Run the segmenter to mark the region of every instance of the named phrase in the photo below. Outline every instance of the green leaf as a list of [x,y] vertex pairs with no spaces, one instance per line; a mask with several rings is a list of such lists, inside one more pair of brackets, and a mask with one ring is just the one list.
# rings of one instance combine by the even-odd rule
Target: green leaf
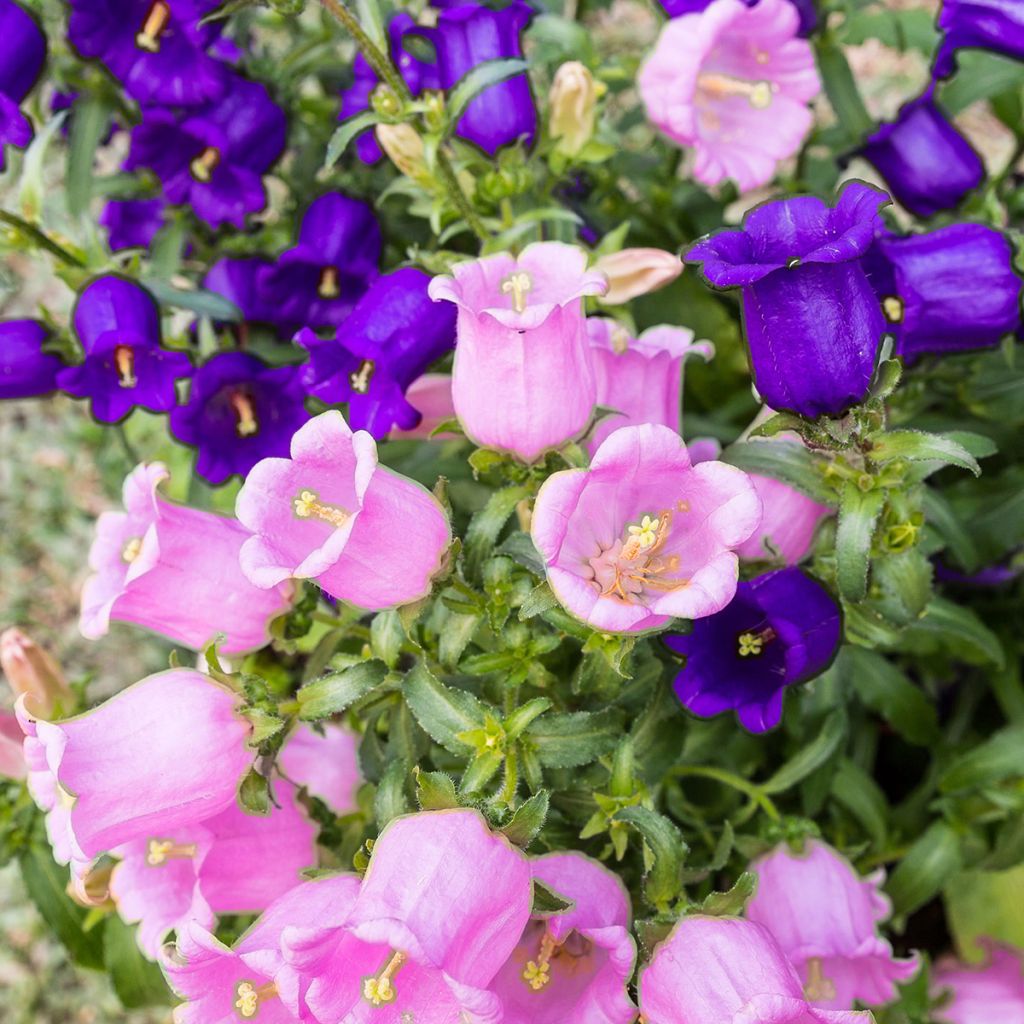
[[890,724],[895,731],[910,743],[924,747],[935,747],[942,739],[934,702],[890,660],[877,652],[854,646],[843,647],[840,656],[849,675],[849,682],[863,703]]
[[296,698],[300,706],[299,717],[305,721],[312,721],[340,713],[369,693],[383,681],[387,674],[387,668],[383,661],[372,659],[326,675],[305,685],[298,690]]
[[588,764],[612,752],[621,736],[623,723],[621,712],[608,708],[595,712],[549,713],[536,720],[524,734],[542,764],[550,768],[571,768]]
[[460,806],[454,782],[450,776],[440,771],[423,771],[417,766],[414,770],[417,801],[421,810],[453,809]]
[[110,915],[105,922],[103,930],[105,967],[119,1000],[124,1008],[131,1009],[152,1006],[166,1006],[175,1001],[158,965],[144,957],[136,939],[136,929],[126,924],[116,915]]
[[391,609],[379,613],[372,619],[370,633],[373,653],[382,660],[389,669],[393,669],[397,665],[406,636],[398,610]]
[[528,726],[537,718],[552,707],[552,701],[545,697],[536,697],[521,705],[508,715],[504,723],[505,736],[510,740],[516,740]]
[[374,816],[379,829],[383,829],[391,820],[403,814],[407,813],[410,809],[406,794],[406,785],[409,775],[408,763],[401,759],[390,761],[378,785],[374,800]]
[[477,698],[466,691],[448,687],[431,674],[425,666],[418,664],[405,676],[402,687],[406,701],[424,730],[438,743],[453,753],[464,755],[471,746],[458,738],[459,734],[483,728],[487,711],[486,706]]
[[387,53],[389,44],[378,0],[356,0],[356,8],[359,22],[375,44],[382,52]]
[[968,51],[964,50],[957,53],[959,69],[954,79],[941,90],[941,100],[943,107],[952,115],[958,114],[977,101],[998,95],[1010,89],[1024,86],[1024,68],[1019,61],[990,52]]
[[177,288],[160,279],[149,277],[140,281],[148,289],[161,304],[187,310],[212,320],[231,322],[238,322],[242,320],[242,313],[232,302],[215,293],[202,289],[186,290]]
[[270,786],[269,780],[253,766],[242,779],[239,785],[237,795],[238,802],[246,813],[256,816],[266,816],[270,814],[272,805]]
[[18,206],[25,219],[34,224],[38,221],[42,213],[44,202],[44,195],[48,189],[45,172],[48,148],[65,122],[69,112],[65,110],[50,119],[35,135],[24,155],[18,197]]
[[536,616],[541,615],[555,607],[559,602],[546,581],[538,585],[530,594],[520,607],[518,615],[520,621],[526,621]]
[[968,571],[976,569],[980,563],[978,551],[970,531],[958,517],[947,499],[933,488],[925,486],[924,490],[922,508],[928,524],[938,533],[958,562]]
[[484,90],[526,72],[529,66],[525,60],[513,58],[486,61],[477,65],[470,71],[453,87],[448,96],[447,111],[450,126],[453,130],[469,103]]
[[845,599],[855,602],[863,600],[866,595],[872,541],[876,526],[885,502],[885,492],[878,487],[863,492],[854,481],[846,481],[841,492],[840,509],[836,535],[836,554],[837,580],[840,592]]
[[954,760],[940,776],[939,787],[944,793],[980,789],[1013,777],[1024,777],[1024,724],[1002,729],[980,744]]
[[467,766],[463,774],[460,786],[460,793],[478,793],[488,783],[501,768],[505,759],[505,755],[501,750],[484,748],[479,750]]
[[528,534],[521,532],[517,532],[510,535],[498,548],[497,553],[506,555],[537,576],[541,577],[545,576],[545,565],[540,555]]
[[756,890],[758,880],[757,875],[751,872],[743,872],[732,887],[726,892],[712,892],[707,895],[702,903],[700,913],[715,916],[740,916]]
[[793,757],[780,768],[760,787],[764,793],[773,794],[783,792],[793,787],[825,764],[838,748],[846,735],[847,719],[845,711],[841,708],[837,708],[827,718],[819,733]]
[[513,843],[525,849],[536,838],[544,824],[549,808],[549,794],[545,789],[532,796],[517,808],[509,822],[500,831]]
[[443,667],[454,668],[481,621],[481,616],[477,614],[459,614],[445,607],[444,612],[445,616],[441,624],[438,657]]
[[492,494],[485,507],[473,517],[466,532],[465,541],[465,558],[469,575],[478,576],[484,559],[490,553],[502,529],[520,501],[529,496],[529,490],[524,486],[511,486]]
[[958,836],[947,823],[939,821],[934,823],[913,845],[891,875],[887,887],[896,914],[903,915],[911,913],[932,899],[962,868],[962,855]]
[[865,772],[852,760],[844,758],[839,761],[836,773],[832,779],[831,792],[836,801],[845,807],[862,825],[878,848],[884,847],[887,835],[887,803],[884,795],[872,777]]
[[546,918],[565,913],[572,909],[575,905],[575,901],[562,896],[535,877],[532,880],[532,888],[533,894],[531,910],[531,917],[540,918]]
[[93,193],[93,177],[96,152],[110,124],[111,110],[102,99],[94,95],[85,95],[76,100],[70,126],[66,191],[68,212],[74,219],[87,212]]
[[979,464],[963,444],[948,436],[913,430],[897,430],[874,435],[867,456],[872,462],[883,464],[898,459],[913,461],[931,461],[954,465],[970,470],[977,477],[981,472]]
[[688,848],[678,828],[668,819],[653,810],[638,805],[624,808],[616,812],[614,819],[629,824],[641,834],[651,854],[652,863],[645,881],[645,896],[657,910],[665,909],[679,895],[682,885],[682,871]]
[[836,115],[839,124],[850,142],[858,142],[873,129],[874,125],[861,97],[842,46],[820,36],[815,41],[818,66],[826,93]]
[[721,456],[722,460],[747,472],[769,477],[787,483],[802,493],[824,504],[834,507],[836,503],[836,494],[825,482],[824,472],[825,462],[800,443],[785,440],[735,442],[724,450]]
[[915,653],[942,651],[971,664],[1004,666],[1005,656],[998,638],[981,620],[974,611],[943,598],[935,597],[929,604],[922,618],[902,632],[899,639],[900,649]]
[[324,161],[324,168],[331,168],[336,163],[352,141],[365,130],[382,122],[383,118],[373,110],[368,110],[342,122],[335,130],[328,144]]

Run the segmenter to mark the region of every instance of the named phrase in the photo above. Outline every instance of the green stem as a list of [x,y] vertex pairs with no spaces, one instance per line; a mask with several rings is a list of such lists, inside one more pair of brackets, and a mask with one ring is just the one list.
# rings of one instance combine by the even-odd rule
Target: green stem
[[87,265],[84,262],[54,241],[43,231],[27,221],[7,211],[0,210],[0,223],[4,223],[27,235],[42,248],[46,250],[68,265],[83,268]]
[[479,239],[486,242],[490,236],[482,220],[470,201],[456,175],[447,153],[440,149],[436,153],[436,164],[443,183],[453,204]]
[[781,815],[772,800],[756,785],[728,771],[710,766],[699,766],[681,765],[672,769],[671,774],[678,777],[689,776],[705,777],[722,783],[741,792],[757,804],[772,820],[777,822],[781,820]]
[[504,784],[500,796],[505,805],[511,807],[518,787],[518,752],[514,745],[506,754],[505,763],[505,775]]
[[321,0],[324,7],[339,21],[352,37],[368,62],[381,79],[388,85],[398,98],[404,102],[412,98],[408,88],[387,54],[381,51],[362,27],[358,20],[342,0]]

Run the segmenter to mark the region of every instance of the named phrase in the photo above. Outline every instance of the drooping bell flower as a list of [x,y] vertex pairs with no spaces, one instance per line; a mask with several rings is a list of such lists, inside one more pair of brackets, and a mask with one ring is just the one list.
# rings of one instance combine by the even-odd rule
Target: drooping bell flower
[[741,229],[723,231],[698,242],[686,255],[689,261],[702,263],[705,280],[718,288],[741,287],[744,325],[755,385],[764,401],[774,409],[793,411],[807,416],[838,415],[867,395],[886,322],[861,262],[881,225],[878,209],[889,200],[883,192],[856,180],[845,185],[834,207],[811,195],[768,202],[749,212]]
[[678,699],[693,713],[704,718],[734,709],[741,726],[757,734],[773,728],[780,721],[785,688],[819,675],[833,659],[841,638],[840,608],[821,584],[798,569],[790,567],[739,583],[733,601],[717,614],[694,623],[691,634],[669,634],[664,641],[675,652],[686,656],[686,664],[676,677],[674,687]]
[[220,99],[197,110],[175,112],[166,108],[144,108],[141,123],[133,129],[129,154],[123,166],[127,170],[150,168],[160,179],[167,202],[189,206],[200,219],[215,229],[226,223],[244,231],[246,215],[262,210],[267,202],[262,178],[284,150],[287,128],[285,112],[272,101],[264,85],[234,75]]
[[879,171],[895,199],[918,217],[929,217],[941,211],[953,209],[985,180],[985,168],[979,155],[948,119],[936,102],[934,81],[923,94],[902,106],[895,121],[881,125],[858,152]]
[[54,392],[58,388],[57,377],[59,372],[65,365],[62,359],[44,352],[42,346],[50,334],[42,323],[29,319],[0,321],[0,399],[7,399],[42,396]]
[[201,27],[199,22],[217,6],[217,0],[71,0],[71,12],[68,25],[68,39],[82,57],[98,59],[121,81],[129,95],[143,105],[193,105],[218,98],[226,87],[229,69],[208,52],[218,42],[220,23],[211,23]]
[[694,915],[681,919],[666,940],[657,945],[649,965],[640,973],[639,998],[641,1014],[648,1024],[794,1024],[873,1024],[871,1013],[820,1009],[806,999],[795,970],[769,932],[760,925],[743,919]]
[[73,708],[74,698],[60,665],[52,655],[21,630],[17,628],[8,628],[0,636],[0,668],[15,696],[27,695],[33,711],[44,716],[50,716],[58,709],[65,712]]
[[302,327],[337,326],[346,318],[377,275],[382,243],[380,228],[372,209],[365,203],[336,192],[322,195],[310,205],[301,222],[297,244],[283,253],[265,278],[266,300],[277,312],[279,322]]
[[839,1010],[852,1008],[855,1001],[876,1007],[896,998],[895,984],[908,981],[920,967],[916,957],[897,959],[889,942],[879,936],[878,925],[891,914],[891,903],[881,890],[884,870],[862,879],[848,861],[829,845],[809,838],[798,855],[785,843],[752,863],[749,870],[758,876],[757,889],[746,910],[746,916],[769,931],[800,975],[806,998],[817,1006]]
[[986,949],[987,961],[979,966],[965,966],[949,957],[939,961],[932,976],[932,995],[937,996],[946,994],[949,1001],[934,1011],[935,1020],[947,1024],[1024,1024],[1024,966],[1021,952],[1014,948],[999,944],[989,939],[982,939],[978,942]]
[[195,446],[198,452],[196,471],[211,483],[220,484],[234,474],[245,476],[261,459],[286,453],[292,436],[309,419],[298,369],[294,366],[269,367],[255,356],[242,352],[220,352],[196,371],[191,384],[187,403],[174,409],[170,417],[171,434],[181,442]]
[[242,319],[235,325],[241,338],[246,335],[248,325],[254,323],[277,324],[279,320],[277,312],[266,299],[263,283],[267,274],[273,265],[272,261],[260,256],[245,257],[224,257],[216,261],[204,277],[202,283],[203,288],[219,295],[231,302],[238,310]]
[[[712,0],[659,0],[662,7],[670,18],[676,18],[685,14],[698,13],[708,7]],[[814,0],[789,0],[796,8],[800,17],[800,36],[807,37],[818,27],[818,17]],[[743,0],[749,6],[754,6],[759,0]]]
[[532,918],[515,948],[491,985],[501,1000],[504,1010],[503,1024],[561,1024],[568,1021],[632,1024],[637,1011],[627,994],[627,984],[633,972],[636,950],[628,930],[631,916],[630,900],[619,877],[597,862],[577,852],[547,854],[530,861],[533,876],[576,905],[567,912],[544,918]]
[[682,273],[683,265],[678,256],[673,253],[654,248],[629,248],[600,257],[594,267],[607,277],[609,285],[608,290],[600,300],[605,305],[618,305],[640,296],[653,292],[673,281]]
[[25,696],[20,697],[15,710],[24,733],[30,792],[47,815],[47,829],[57,861],[84,865],[97,856],[137,839],[160,838],[169,830],[216,815],[233,804],[241,778],[255,757],[247,745],[252,726],[239,714],[240,696],[196,670],[173,669],[144,678],[90,711],[60,722],[49,722],[35,715]]
[[288,739],[278,757],[278,764],[286,778],[308,790],[312,795],[321,799],[340,815],[356,809],[356,794],[362,781],[357,755],[358,737],[350,730],[338,725],[327,723],[320,726],[321,731],[316,731],[312,726],[302,725]]
[[665,325],[649,328],[637,338],[632,338],[626,329],[609,318],[589,317],[586,322],[597,387],[596,404],[620,413],[598,421],[587,446],[592,456],[608,436],[622,426],[646,423],[662,424],[680,434],[682,411],[682,365],[687,356],[697,355],[707,360],[713,356],[713,346],[708,342],[694,343],[692,330]]
[[5,168],[4,145],[10,145],[23,150],[30,142],[33,134],[31,123],[19,108],[39,77],[46,58],[46,39],[35,19],[22,7],[13,0],[0,0],[0,172]]
[[428,295],[429,275],[410,267],[377,278],[337,330],[335,339],[322,339],[308,328],[297,335],[295,341],[310,352],[310,360],[303,371],[303,382],[310,394],[328,404],[348,402],[348,421],[354,429],[366,430],[378,439],[386,436],[395,426],[406,430],[417,424],[420,415],[404,395],[409,386],[443,355],[454,347],[456,312],[451,305],[434,303]]
[[108,245],[112,253],[131,248],[148,249],[155,236],[164,225],[164,215],[165,203],[161,198],[130,200],[111,200],[105,206],[99,218],[99,224],[107,231]]
[[502,1009],[498,996],[487,988],[515,947],[530,917],[531,894],[530,869],[526,857],[499,834],[492,833],[477,810],[458,810],[421,813],[397,818],[386,827],[374,845],[370,865],[350,915],[341,926],[291,930],[283,936],[282,949],[294,979],[281,994],[296,1015],[325,1024],[341,1021],[373,1020],[378,1009],[382,1020],[459,1021],[499,1021]]
[[533,540],[546,565],[548,582],[559,601],[571,614],[601,631],[633,632],[665,626],[673,617],[697,619],[718,612],[734,598],[738,575],[738,559],[734,549],[751,535],[761,516],[760,502],[746,474],[721,462],[706,462],[693,467],[681,437],[667,426],[648,424],[624,427],[612,433],[595,454],[589,468],[556,472],[545,481],[536,499],[531,526]]
[[176,380],[191,375],[192,366],[188,355],[162,348],[159,308],[150,293],[133,281],[113,275],[105,275],[91,281],[79,295],[72,316],[72,325],[84,352],[84,360],[80,365],[66,367],[57,373],[57,384],[66,393],[91,400],[91,412],[96,419],[106,423],[118,422],[137,406],[161,413],[170,409],[177,403]]
[[771,181],[779,163],[799,150],[814,121],[807,104],[821,89],[811,44],[799,38],[800,16],[790,0],[761,0],[751,8],[741,0],[715,0],[703,11],[674,18],[665,25],[654,50],[640,70],[637,82],[650,120],[666,137],[695,151],[694,178],[710,187],[731,178],[743,193]]
[[518,256],[499,254],[455,265],[452,277],[433,278],[429,292],[432,299],[454,302],[458,308],[456,350],[453,371],[453,398],[457,414],[467,434],[478,444],[505,451],[530,461],[582,434],[591,418],[597,394],[582,308],[582,296],[601,294],[607,286],[602,274],[586,270],[586,254],[579,248],[555,241],[529,244]]
[[453,433],[443,432],[435,436],[434,432],[441,424],[456,418],[452,396],[452,381],[450,375],[430,373],[418,378],[406,391],[406,398],[421,417],[419,423],[409,430],[393,430],[389,436],[393,439],[446,440],[455,437]]
[[956,53],[962,49],[982,49],[1001,54],[1016,60],[1024,60],[1024,9],[1012,0],[943,0],[938,19],[938,27],[944,34],[934,61],[934,75],[944,79],[956,70]]
[[240,550],[249,533],[233,519],[169,502],[159,495],[159,485],[169,476],[163,464],[141,464],[124,480],[124,512],[104,512],[99,518],[88,561],[93,572],[83,587],[80,629],[91,640],[106,634],[111,620],[134,623],[199,651],[222,634],[224,639],[220,649],[225,655],[255,649],[269,642],[269,623],[290,608],[291,588],[285,584],[269,590],[254,587],[243,574],[239,565]]
[[282,963],[280,948],[283,934],[315,927],[325,928],[342,923],[350,913],[361,883],[356,875],[340,874],[303,882],[275,900],[230,949],[215,938],[210,931],[193,921],[178,934],[175,949],[164,954],[162,966],[172,990],[187,1001],[174,1009],[175,1024],[234,1024],[258,1018],[260,1024],[298,1024],[299,1018],[287,1008],[277,984]]
[[331,596],[371,611],[411,603],[427,595],[446,558],[451,536],[448,518],[437,500],[421,485],[378,464],[375,440],[365,431],[352,432],[340,411],[328,411],[307,422],[292,438],[289,458],[267,458],[252,468],[236,500],[236,516],[253,535],[242,547],[240,566],[257,587],[274,587],[291,578],[314,579]]
[[896,351],[910,361],[926,354],[992,347],[1021,328],[1021,280],[1014,268],[1014,248],[1002,232],[982,224],[959,223],[918,235],[899,236],[882,231],[864,263],[896,340]]

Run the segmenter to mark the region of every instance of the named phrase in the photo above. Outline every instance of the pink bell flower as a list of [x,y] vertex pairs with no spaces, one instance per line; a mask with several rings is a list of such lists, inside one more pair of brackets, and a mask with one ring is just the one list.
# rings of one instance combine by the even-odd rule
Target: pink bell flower
[[972,967],[961,964],[951,958],[940,959],[932,976],[932,993],[935,997],[947,992],[949,1001],[934,1011],[935,1020],[947,1024],[1024,1024],[1024,967],[1020,950],[994,942],[990,939],[983,939],[978,942],[986,949],[987,957],[985,964]]
[[795,565],[809,553],[818,524],[832,513],[832,509],[808,497],[782,481],[750,473],[750,478],[762,502],[764,510],[760,528],[736,550],[742,560],[764,560],[773,558],[772,548],[786,565]]
[[791,0],[762,0],[753,7],[740,0],[714,0],[704,10],[674,18],[665,25],[653,52],[639,71],[638,86],[652,123],[675,143],[695,149],[694,178],[709,187],[731,178],[743,193],[770,182],[780,161],[796,153],[814,123],[807,105],[821,90],[811,43],[798,37],[800,15]]
[[246,746],[252,727],[238,712],[240,697],[196,670],[174,669],[148,676],[89,712],[56,723],[35,716],[23,695],[15,708],[24,735],[29,791],[47,815],[47,829],[56,861],[82,868],[99,855],[138,839],[161,838],[170,831],[216,815],[233,804],[240,780],[252,763],[254,754]]
[[757,529],[762,506],[747,475],[719,461],[693,466],[681,437],[667,426],[647,424],[623,427],[609,436],[595,454],[589,469],[574,469],[553,474],[541,487],[533,513],[531,529],[534,542],[545,562],[550,586],[565,609],[597,630],[613,632],[632,632],[662,627],[674,617],[699,618],[722,610],[736,594],[739,561],[734,549]]
[[0,711],[0,777],[18,780],[26,778],[27,774],[27,767],[23,747],[24,736],[15,714],[5,711]]
[[568,1020],[591,1024],[629,1024],[636,1018],[636,1008],[627,995],[627,985],[635,967],[636,947],[628,931],[631,915],[630,900],[619,877],[595,861],[574,851],[541,856],[531,861],[533,876],[576,905],[565,913],[531,920],[510,957],[491,986],[504,1004],[503,1024],[562,1024]]
[[415,814],[392,820],[374,845],[370,865],[351,914],[341,926],[286,930],[282,937],[282,949],[293,974],[284,973],[279,983],[282,993],[294,993],[293,1013],[323,1024],[415,1021],[430,1024],[468,1020],[476,1024],[498,1024],[502,1017],[501,1001],[488,987],[515,947],[530,917],[531,895],[530,867],[525,856],[500,835],[491,832],[479,812],[459,809]]
[[756,923],[736,918],[693,916],[683,918],[664,941],[655,948],[651,961],[641,973],[639,984],[640,1011],[646,1024],[872,1024],[871,1013],[818,1009],[805,998],[796,972],[768,931]]
[[83,587],[80,626],[82,634],[91,640],[106,635],[111,620],[128,622],[150,629],[192,649],[201,650],[221,634],[226,637],[220,649],[226,655],[257,649],[269,642],[268,623],[291,607],[292,588],[288,583],[262,591],[245,578],[239,566],[239,552],[249,533],[233,519],[171,503],[158,495],[159,484],[170,476],[162,463],[140,464],[124,482],[124,512],[104,512],[99,518],[89,560],[93,573]]
[[433,577],[442,569],[451,540],[450,523],[438,500],[419,484],[378,464],[376,442],[367,431],[352,432],[341,413],[333,409],[310,420],[292,436],[290,458],[266,458],[252,468],[235,502],[238,519],[252,535],[241,547],[242,571],[256,587],[273,588],[290,578],[315,579],[328,594],[364,609],[376,610],[415,602],[430,593]]
[[628,248],[600,257],[594,267],[608,278],[608,290],[600,301],[605,305],[620,305],[634,298],[653,292],[674,280],[682,273],[683,264],[677,254],[654,248]]
[[448,300],[458,305],[457,339],[453,370],[453,398],[455,410],[468,436],[479,445],[511,453],[529,462],[581,435],[592,417],[596,390],[584,325],[582,296],[602,294],[608,286],[602,273],[586,269],[587,255],[581,248],[558,242],[541,242],[527,246],[518,257],[503,253],[455,265],[452,277],[434,277],[428,289],[433,300]]
[[618,411],[621,415],[609,416],[597,424],[588,443],[591,456],[609,435],[623,426],[646,423],[661,424],[680,434],[682,411],[682,365],[687,356],[698,355],[708,361],[715,352],[710,342],[694,343],[692,330],[662,325],[650,328],[635,339],[612,319],[601,317],[589,317],[586,323],[597,384],[597,405]]
[[406,399],[422,417],[421,421],[413,428],[406,430],[395,428],[388,435],[390,439],[417,440],[444,440],[457,437],[457,434],[446,432],[434,435],[434,430],[444,422],[455,419],[456,415],[452,397],[452,380],[450,375],[439,373],[428,373],[418,378],[410,385],[405,394]]
[[757,890],[746,911],[747,917],[770,931],[801,977],[807,999],[817,1006],[833,1009],[849,1009],[856,1000],[868,1005],[881,1005],[895,998],[895,983],[908,981],[920,968],[916,957],[896,959],[890,944],[878,935],[878,924],[891,913],[891,904],[881,891],[884,871],[862,879],[847,860],[827,844],[809,838],[802,854],[796,854],[784,843],[750,866],[758,878]]
[[323,726],[323,735],[307,725],[301,725],[287,741],[278,757],[278,764],[286,777],[326,803],[338,814],[346,814],[356,809],[356,794],[362,782],[357,756],[358,738],[354,733],[338,725],[328,723]]

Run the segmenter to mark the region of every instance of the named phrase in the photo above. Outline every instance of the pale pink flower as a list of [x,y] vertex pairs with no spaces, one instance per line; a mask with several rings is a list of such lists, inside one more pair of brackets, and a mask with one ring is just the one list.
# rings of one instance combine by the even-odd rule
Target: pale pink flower
[[951,997],[945,1005],[934,1011],[935,1019],[943,1024],[1024,1024],[1024,967],[1021,950],[997,943],[990,939],[983,939],[978,942],[985,948],[987,955],[986,963],[978,966],[963,965],[951,958],[945,958],[938,963],[932,977],[932,993],[935,997],[947,991]]
[[407,390],[405,396],[407,400],[422,416],[420,423],[415,427],[408,430],[394,428],[388,436],[392,439],[428,439],[443,440],[457,437],[457,434],[445,432],[432,437],[434,430],[444,422],[455,419],[456,415],[452,397],[452,380],[450,375],[438,373],[427,373],[415,380]]
[[557,598],[570,613],[601,631],[630,632],[662,627],[674,617],[699,618],[720,611],[734,596],[738,579],[738,559],[734,549],[751,535],[761,518],[760,502],[747,475],[718,461],[693,466],[680,435],[662,425],[626,426],[610,435],[595,454],[590,468],[557,472],[544,483],[536,499],[531,528],[534,541],[547,566],[548,581]]
[[687,356],[696,355],[708,360],[715,352],[710,342],[694,343],[692,330],[664,325],[649,328],[636,338],[613,320],[603,317],[591,317],[586,321],[597,386],[597,405],[622,413],[601,420],[594,429],[588,444],[591,456],[611,433],[623,426],[646,423],[661,424],[680,434],[682,410],[682,365]]
[[639,984],[640,1009],[646,1024],[872,1024],[871,1013],[819,1009],[806,1000],[795,970],[769,932],[760,925],[743,919],[694,915],[682,918],[665,941],[658,944],[648,966],[641,972]]
[[357,756],[358,738],[353,732],[339,725],[328,723],[322,726],[323,733],[315,731],[311,726],[301,725],[286,742],[278,757],[278,763],[285,776],[325,802],[338,814],[346,814],[356,809],[356,793],[362,782]]
[[584,325],[582,296],[604,293],[607,284],[602,273],[586,270],[587,254],[580,248],[558,242],[541,242],[527,246],[518,257],[503,253],[455,265],[452,277],[435,277],[428,290],[433,300],[448,300],[458,305],[457,340],[453,369],[453,398],[455,410],[468,436],[478,444],[514,454],[529,462],[579,436],[589,423],[595,402],[595,385]]
[[227,655],[259,648],[269,642],[268,623],[291,607],[292,587],[286,584],[263,590],[252,585],[241,571],[238,554],[249,533],[234,519],[178,505],[158,496],[159,485],[170,475],[161,463],[139,465],[124,482],[124,512],[104,512],[99,518],[88,562],[94,573],[83,587],[80,629],[91,640],[106,635],[111,620],[128,622],[150,629],[195,650],[201,650],[221,634],[226,637],[220,649]]
[[517,946],[491,985],[504,1006],[503,1024],[559,1024],[575,1020],[589,1024],[629,1024],[636,1018],[636,1009],[625,990],[634,968],[636,949],[628,930],[631,916],[630,900],[620,878],[601,864],[577,852],[552,853],[531,860],[533,876],[575,905],[568,912],[530,920]]
[[242,570],[257,587],[273,588],[290,578],[315,579],[328,594],[364,609],[376,610],[414,602],[430,593],[433,577],[442,569],[451,540],[450,524],[438,500],[419,484],[378,464],[376,442],[367,431],[352,432],[341,413],[333,409],[310,420],[292,436],[290,458],[266,458],[250,471],[236,501],[236,516],[252,534],[241,549]]
[[12,779],[24,779],[28,773],[23,748],[24,735],[15,714],[5,711],[0,711],[0,776]]
[[60,666],[50,653],[38,645],[20,629],[10,628],[0,634],[0,666],[15,696],[28,694],[34,712],[46,716],[52,714],[56,708],[68,711],[73,703],[73,697]]
[[652,54],[640,70],[638,84],[651,121],[674,142],[695,148],[694,178],[706,185],[715,185],[726,179],[734,179],[742,193],[765,184],[773,178],[778,162],[796,153],[812,126],[813,117],[806,105],[822,88],[809,41],[797,37],[800,13],[790,0],[762,0],[751,8],[741,0],[715,0],[702,11],[674,18],[666,24]]
[[737,551],[741,559],[754,560],[772,559],[772,548],[787,565],[796,565],[809,552],[818,524],[833,512],[830,508],[810,498],[783,482],[772,478],[750,473],[750,478],[762,502],[764,512],[760,527]]
[[856,1000],[868,1005],[882,1005],[895,998],[895,983],[908,981],[920,968],[916,958],[896,959],[890,943],[879,936],[878,925],[891,914],[891,903],[881,891],[884,870],[862,879],[847,860],[827,844],[809,838],[802,854],[795,854],[785,843],[750,865],[758,880],[757,890],[746,911],[747,917],[770,931],[800,975],[806,997],[816,1005],[833,1009],[849,1009]]
[[608,289],[600,301],[606,305],[619,305],[659,289],[677,278],[683,272],[683,264],[678,255],[655,248],[628,248],[599,257],[594,268],[605,274],[608,280]]

